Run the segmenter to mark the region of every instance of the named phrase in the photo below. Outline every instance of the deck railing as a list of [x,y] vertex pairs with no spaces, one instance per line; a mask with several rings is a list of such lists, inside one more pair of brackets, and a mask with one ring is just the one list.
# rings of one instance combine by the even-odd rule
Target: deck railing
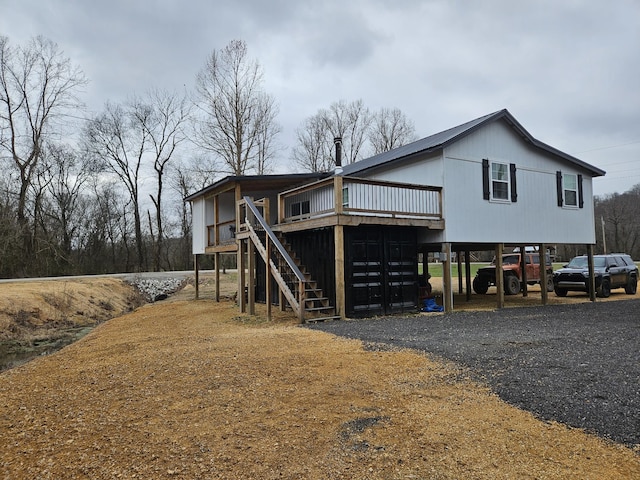
[[237,202],[238,216],[241,220],[239,224],[241,234],[247,234],[265,263],[269,264],[269,271],[279,286],[282,293],[291,307],[298,316],[301,322],[304,322],[305,288],[305,276],[272,230],[258,208],[250,197],[244,195],[243,200]]
[[336,214],[388,217],[397,218],[442,219],[441,187],[428,186],[349,177],[337,176],[281,193],[279,197],[279,223],[290,222]]

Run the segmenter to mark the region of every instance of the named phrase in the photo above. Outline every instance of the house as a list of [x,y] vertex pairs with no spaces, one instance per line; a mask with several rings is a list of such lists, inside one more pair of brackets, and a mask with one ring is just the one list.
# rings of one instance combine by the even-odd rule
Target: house
[[[454,309],[451,275],[452,254],[465,258],[466,292],[470,296],[469,251],[494,250],[499,263],[504,246],[535,245],[542,249],[555,244],[584,244],[592,255],[595,233],[592,179],[606,172],[537,140],[505,109],[479,118],[382,154],[342,167],[337,143],[335,171],[326,173],[236,177],[228,177],[186,198],[193,207],[193,254],[217,256],[230,251],[238,254],[239,280],[239,302],[243,310],[257,300],[291,306],[304,322],[310,315],[352,317],[415,311],[418,303],[418,257],[434,251],[443,263],[444,303],[447,311]],[[498,308],[505,302],[500,283],[497,298]],[[546,304],[546,292],[543,288],[542,302]]]

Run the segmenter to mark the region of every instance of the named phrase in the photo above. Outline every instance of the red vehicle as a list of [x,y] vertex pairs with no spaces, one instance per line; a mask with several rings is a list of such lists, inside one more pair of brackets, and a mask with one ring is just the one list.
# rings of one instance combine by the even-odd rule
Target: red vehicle
[[[518,252],[503,255],[503,282],[505,294],[510,295],[514,295],[520,292],[522,288],[521,254]],[[473,281],[473,290],[479,294],[486,294],[490,286],[496,285],[496,276],[495,257],[490,266],[484,267],[479,269]],[[538,252],[524,252],[525,259],[526,279],[527,284],[532,285],[540,283],[540,256]],[[546,283],[546,288],[548,292],[554,291],[552,262],[549,253],[546,256],[546,270],[547,274]]]

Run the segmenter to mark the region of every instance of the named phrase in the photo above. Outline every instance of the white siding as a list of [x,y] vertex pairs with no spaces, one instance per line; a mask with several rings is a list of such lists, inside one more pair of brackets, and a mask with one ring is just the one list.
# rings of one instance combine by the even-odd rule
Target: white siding
[[[554,158],[532,147],[503,122],[494,122],[464,138],[446,149],[444,155],[445,161],[443,209],[446,227],[444,242],[527,243],[595,243],[595,229],[591,177],[571,164]],[[483,199],[482,158],[509,164],[514,163],[517,169],[517,202],[498,203]],[[557,170],[567,173],[583,173],[584,209],[557,207],[556,175]]]
[[191,203],[192,209],[192,254],[204,254],[207,242],[207,231],[205,219],[205,201],[203,197],[194,199]]
[[440,155],[431,156],[409,162],[401,162],[401,164],[385,171],[377,171],[373,174],[369,175],[357,175],[358,177],[387,181],[420,185],[437,186],[443,186],[443,168]]

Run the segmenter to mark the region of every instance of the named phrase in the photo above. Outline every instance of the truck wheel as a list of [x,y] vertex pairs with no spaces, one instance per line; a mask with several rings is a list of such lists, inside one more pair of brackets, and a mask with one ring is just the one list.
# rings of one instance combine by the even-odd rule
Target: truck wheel
[[487,281],[478,277],[474,277],[473,284],[472,283],[473,289],[477,294],[486,294],[488,290],[489,286]]
[[554,290],[556,295],[560,297],[566,297],[567,295],[568,290],[565,288],[555,287],[555,289]]
[[610,296],[610,283],[609,279],[605,278],[604,280],[603,278],[600,286],[597,290],[597,296],[604,298],[606,298]]
[[554,291],[554,285],[553,278],[549,276],[547,276],[547,292],[551,292]]
[[631,295],[635,295],[637,291],[637,278],[633,277],[630,277],[626,286],[625,287],[625,293]]
[[520,281],[514,275],[510,275],[505,278],[505,284],[504,286],[505,294],[510,295],[515,295],[519,293],[521,288]]

